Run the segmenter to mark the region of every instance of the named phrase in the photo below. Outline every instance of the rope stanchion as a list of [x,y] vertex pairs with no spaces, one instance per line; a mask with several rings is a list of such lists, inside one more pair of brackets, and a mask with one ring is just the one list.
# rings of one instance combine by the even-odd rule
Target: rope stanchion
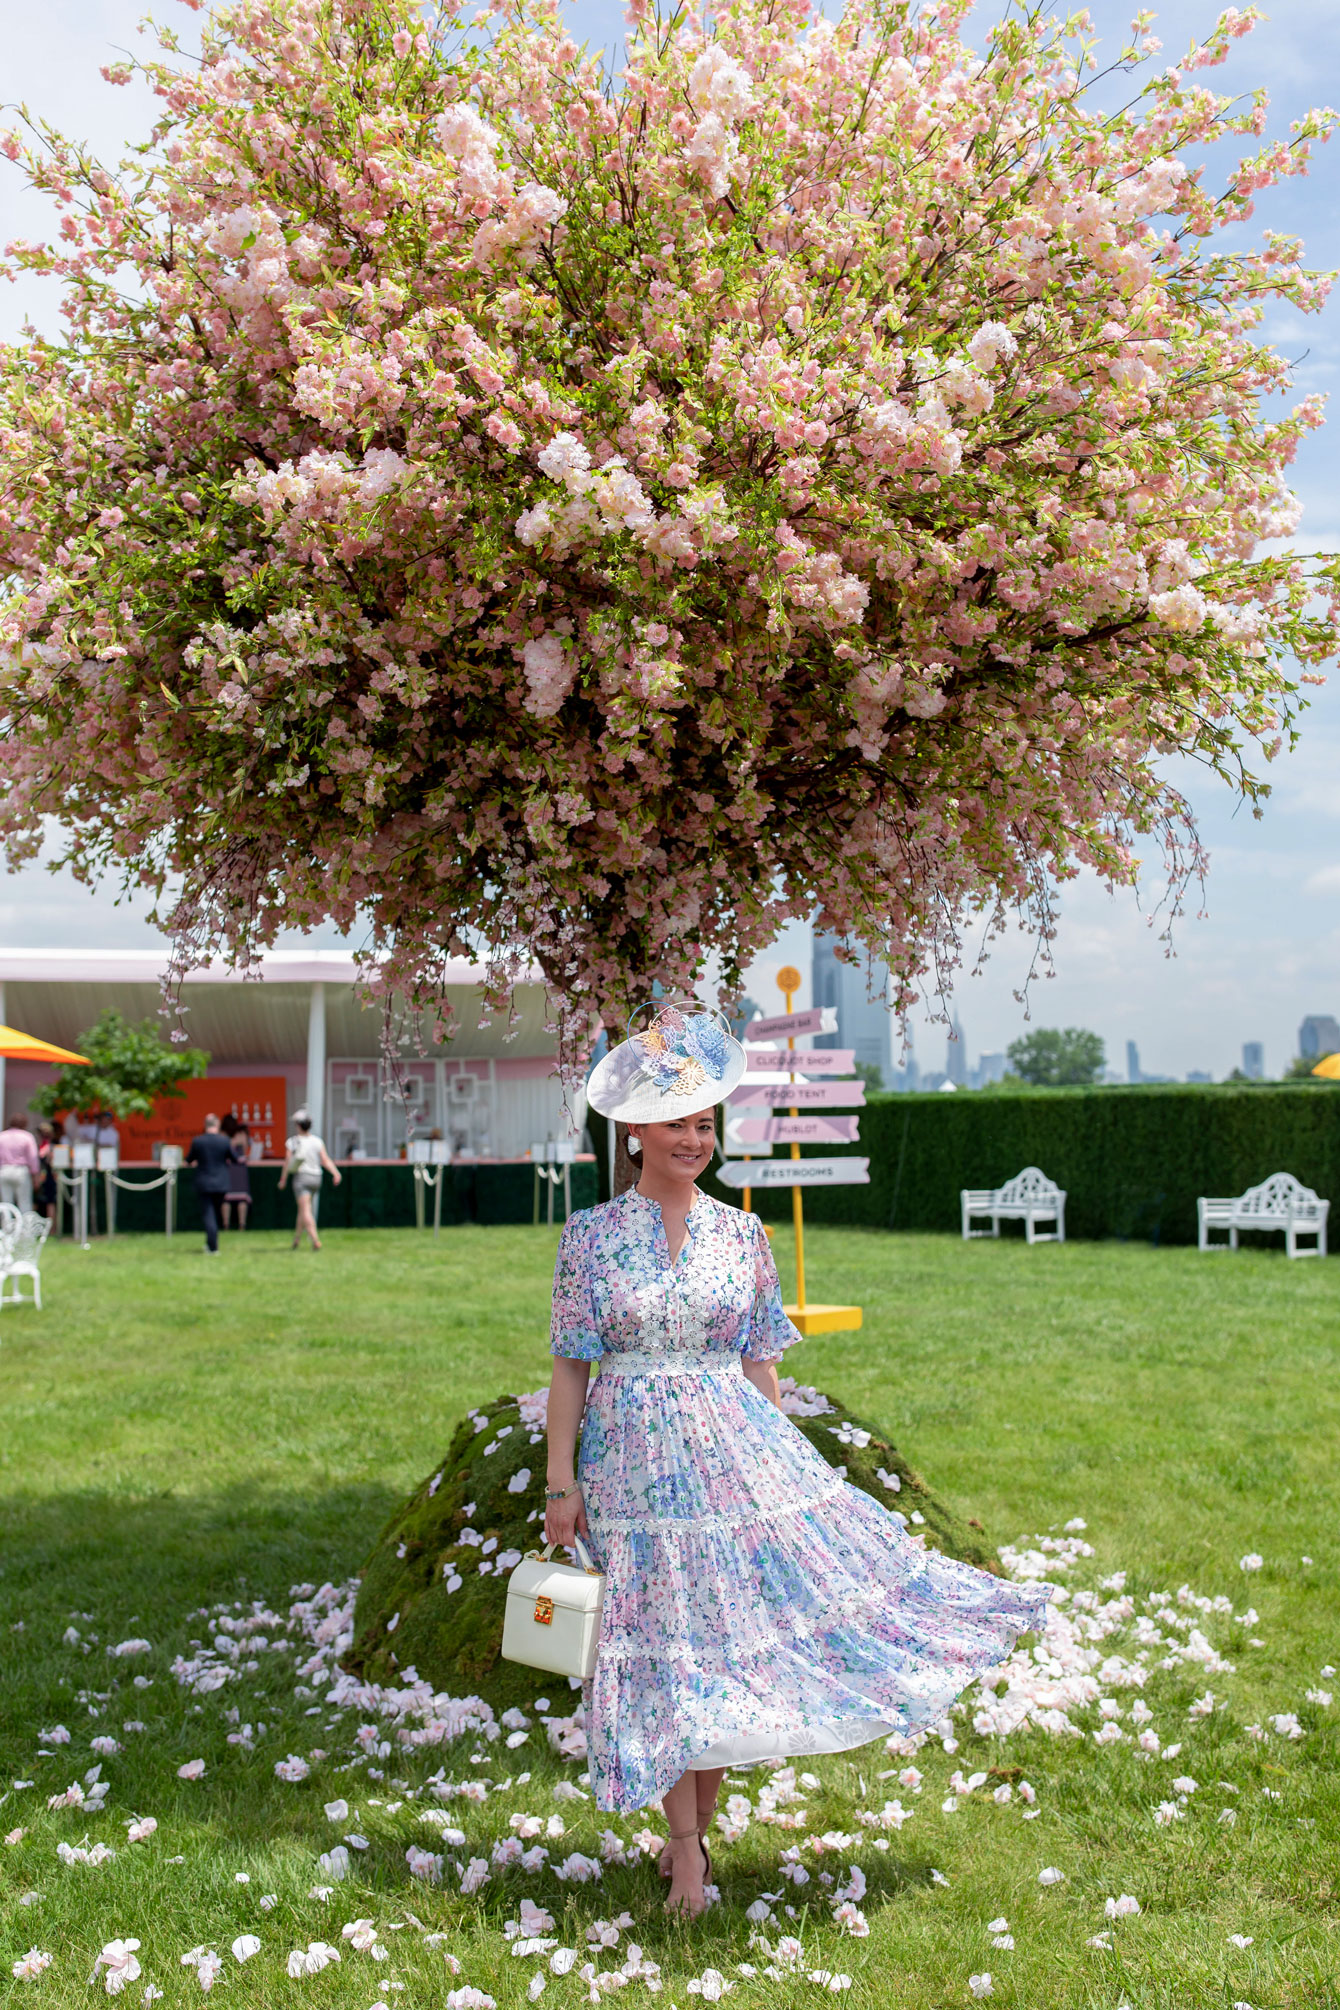
[[[170,1166],[156,1177],[146,1180],[128,1180],[109,1167],[102,1168],[106,1199],[107,1233],[110,1240],[116,1233],[115,1190],[144,1193],[163,1190],[165,1198],[165,1234],[169,1236],[175,1231],[178,1167]],[[69,1198],[74,1219],[74,1238],[84,1247],[90,1247],[88,1192],[89,1168],[81,1167],[71,1172],[52,1167],[57,1187],[55,1231],[58,1238],[63,1233],[65,1200]]]
[[549,1164],[536,1162],[534,1166],[535,1180],[533,1186],[533,1225],[539,1225],[540,1180],[546,1182],[548,1188],[547,1199],[547,1225],[552,1227],[555,1223],[555,1192],[561,1182],[564,1192],[564,1221],[571,1216],[571,1166],[569,1162]]
[[87,1168],[80,1168],[71,1173],[53,1167],[57,1187],[57,1234],[63,1230],[63,1202],[66,1195],[70,1197],[73,1216],[73,1237],[84,1248],[91,1247],[88,1232],[88,1213]]
[[177,1168],[171,1166],[154,1179],[130,1181],[111,1170],[106,1171],[109,1238],[115,1235],[116,1210],[113,1188],[129,1192],[146,1193],[166,1189],[165,1196],[165,1235],[169,1236],[174,1232]]
[[416,1218],[417,1227],[422,1230],[425,1226],[426,1197],[424,1189],[431,1188],[434,1193],[433,1216],[433,1231],[435,1236],[440,1234],[442,1193],[446,1165],[439,1163],[435,1172],[429,1172],[423,1163],[415,1162],[412,1167],[415,1184]]

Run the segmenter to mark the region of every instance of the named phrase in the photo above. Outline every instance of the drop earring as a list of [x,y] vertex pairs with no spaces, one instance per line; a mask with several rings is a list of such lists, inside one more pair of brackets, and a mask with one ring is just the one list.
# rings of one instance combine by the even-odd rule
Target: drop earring
[[641,1139],[630,1135],[626,1140],[626,1150],[630,1156],[635,1157],[640,1154],[642,1148]]

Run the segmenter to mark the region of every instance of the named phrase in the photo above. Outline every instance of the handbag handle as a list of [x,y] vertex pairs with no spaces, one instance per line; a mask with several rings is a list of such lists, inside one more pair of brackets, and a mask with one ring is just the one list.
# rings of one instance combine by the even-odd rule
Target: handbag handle
[[[580,1535],[574,1534],[573,1545],[578,1557],[580,1567],[589,1575],[602,1575]],[[552,1541],[544,1545],[543,1549],[532,1553],[545,1563],[551,1560],[554,1550],[560,1546]]]

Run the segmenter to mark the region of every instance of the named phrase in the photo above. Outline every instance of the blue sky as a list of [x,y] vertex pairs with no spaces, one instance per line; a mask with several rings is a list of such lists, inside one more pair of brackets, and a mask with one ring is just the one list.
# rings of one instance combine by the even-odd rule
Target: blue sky
[[[1274,766],[1274,792],[1262,823],[1235,811],[1231,795],[1193,774],[1179,778],[1194,804],[1212,856],[1206,917],[1181,922],[1169,960],[1134,896],[1111,897],[1087,878],[1065,892],[1054,979],[1034,981],[1029,1009],[1033,1025],[1087,1024],[1105,1036],[1111,1063],[1121,1065],[1127,1038],[1137,1039],[1147,1070],[1179,1075],[1197,1067],[1227,1073],[1247,1038],[1265,1041],[1268,1071],[1279,1071],[1296,1050],[1297,1023],[1306,1012],[1340,1012],[1340,675],[1339,670],[1305,716],[1302,747]],[[99,66],[134,45],[143,0],[49,0],[45,7],[9,10],[0,91],[113,157],[148,126],[151,101],[136,88],[114,90],[99,79]],[[1330,0],[1284,0],[1208,79],[1218,89],[1269,89],[1274,133],[1312,104],[1340,101],[1340,12]],[[0,937],[14,945],[150,946],[160,941],[137,906],[117,906],[111,891],[88,893],[69,878],[35,868],[0,881]],[[1316,153],[1312,176],[1263,194],[1244,239],[1263,225],[1303,235],[1309,265],[1340,267],[1340,140]],[[1012,996],[1028,966],[1028,946],[1016,939],[997,946],[983,974],[963,977],[954,996],[971,1056],[1003,1047],[1025,1029],[1024,1010]],[[1319,318],[1276,312],[1262,331],[1297,362],[1296,390],[1334,392],[1340,372],[1340,291]],[[1340,405],[1329,430],[1305,446],[1294,475],[1306,508],[1299,540],[1314,549],[1340,549],[1340,489],[1335,478]],[[0,287],[0,339],[14,337],[26,316],[54,333],[58,325],[49,286]],[[0,160],[0,239],[43,233],[44,215]],[[1160,12],[1155,28],[1171,61],[1219,10],[1181,0]],[[622,36],[622,8],[611,0],[580,0],[568,10],[575,34],[608,47]],[[754,996],[771,998],[771,973],[787,957],[808,968],[806,931],[793,928],[751,975]],[[1102,48],[1117,50],[1135,6],[1098,0],[1091,10]],[[922,1016],[914,1024],[922,1067],[944,1065],[944,1032]],[[156,11],[189,27],[184,11],[160,0]],[[1153,883],[1141,899],[1146,910],[1157,887],[1157,859],[1150,859]],[[984,3],[969,26],[992,18],[993,6]]]

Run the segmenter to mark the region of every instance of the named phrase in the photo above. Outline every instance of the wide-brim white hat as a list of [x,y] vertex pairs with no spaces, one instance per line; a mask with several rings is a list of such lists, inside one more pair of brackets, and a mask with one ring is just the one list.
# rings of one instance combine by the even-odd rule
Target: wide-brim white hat
[[744,1050],[717,1013],[662,1007],[643,1032],[632,1035],[601,1058],[588,1079],[586,1090],[588,1104],[605,1117],[626,1123],[666,1122],[694,1114],[724,1101],[738,1085],[747,1068]]

